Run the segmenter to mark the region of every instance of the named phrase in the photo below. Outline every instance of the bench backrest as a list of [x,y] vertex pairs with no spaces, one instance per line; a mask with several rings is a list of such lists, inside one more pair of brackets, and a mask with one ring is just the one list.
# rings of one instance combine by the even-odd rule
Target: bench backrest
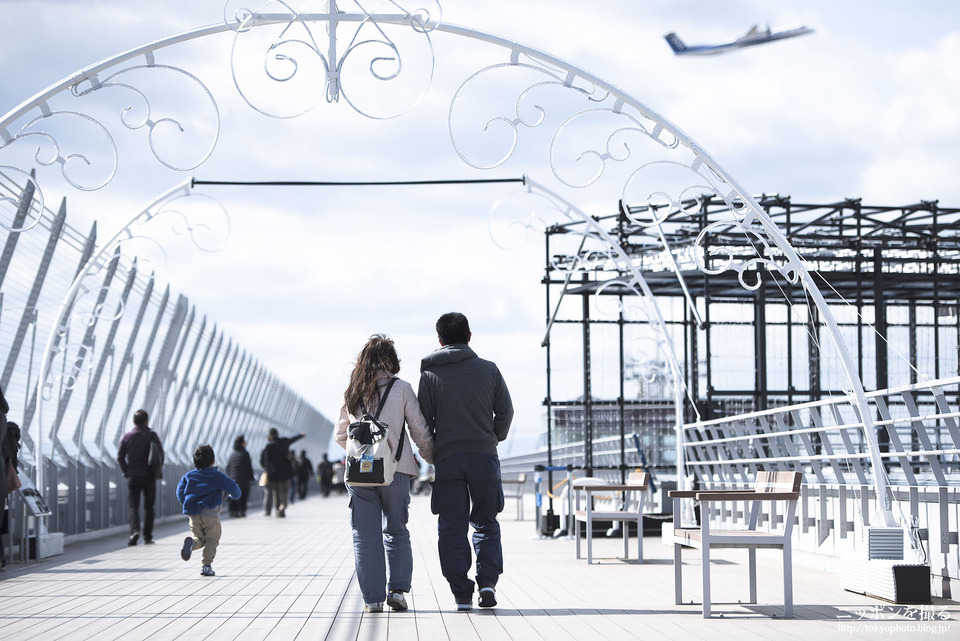
[[803,475],[799,472],[779,472],[758,471],[754,490],[758,493],[799,493]]
[[631,485],[643,486],[647,485],[648,479],[648,472],[631,472],[628,477],[626,484]]

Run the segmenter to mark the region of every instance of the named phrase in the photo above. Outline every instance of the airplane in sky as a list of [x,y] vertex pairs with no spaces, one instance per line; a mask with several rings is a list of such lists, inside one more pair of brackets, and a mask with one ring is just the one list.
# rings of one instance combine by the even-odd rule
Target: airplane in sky
[[772,32],[769,26],[762,30],[758,25],[754,25],[748,32],[733,42],[716,45],[705,45],[687,46],[676,34],[672,32],[664,36],[676,55],[709,55],[727,52],[733,50],[813,33],[814,30],[806,27],[801,27],[784,31]]

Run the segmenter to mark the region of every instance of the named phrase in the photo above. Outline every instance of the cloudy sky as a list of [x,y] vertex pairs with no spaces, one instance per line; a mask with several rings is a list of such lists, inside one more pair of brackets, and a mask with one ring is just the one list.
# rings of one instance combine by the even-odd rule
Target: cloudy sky
[[[858,197],[871,204],[904,204],[936,199],[948,207],[960,204],[960,11],[954,1],[903,2],[614,0],[587,3],[570,0],[446,0],[442,19],[544,50],[611,83],[681,127],[752,193],[779,192],[806,203]],[[441,187],[203,188],[222,202],[231,215],[231,238],[225,250],[211,256],[169,247],[170,263],[163,277],[330,418],[334,418],[354,356],[370,333],[386,332],[396,340],[402,361],[401,376],[416,384],[420,356],[436,347],[432,326],[439,313],[459,309],[471,318],[476,352],[498,362],[513,392],[518,415],[509,452],[526,449],[541,430],[541,403],[545,394],[543,264],[542,236],[508,252],[490,241],[487,218],[493,204],[518,189],[510,185],[462,185]],[[240,92],[259,93],[252,66],[238,56],[236,84],[230,70],[232,36],[228,34],[180,44],[157,54],[157,62],[183,68],[201,80],[216,100],[221,125],[212,156],[202,166],[185,172],[166,169],[150,153],[142,132],[112,128],[121,154],[116,176],[105,188],[89,193],[73,190],[48,168],[39,171],[49,206],[66,196],[73,225],[84,230],[96,218],[104,231],[121,225],[149,201],[188,176],[212,180],[387,181],[545,176],[551,171],[543,159],[521,150],[501,167],[479,172],[463,163],[453,149],[447,127],[451,96],[467,78],[487,65],[506,62],[502,49],[441,33],[431,38],[436,62],[430,93],[403,117],[379,121],[359,116],[347,101],[319,105],[301,117],[277,119],[259,114],[241,99]],[[221,20],[223,5],[219,1],[2,0],[0,114],[84,67],[151,41]],[[712,57],[674,57],[662,35],[675,30],[689,45],[730,41],[758,22],[781,30],[806,24],[814,35]],[[200,135],[159,149],[189,155],[208,145],[204,97],[158,81],[154,100],[183,107]],[[406,104],[413,92],[385,98],[351,82],[362,74],[344,67],[344,93],[358,108],[376,113]],[[312,89],[261,94],[256,105],[293,112]],[[575,202],[598,216],[613,211],[620,194],[593,191]],[[429,68],[416,41],[404,64],[414,79]],[[475,96],[467,111],[500,97],[490,88]],[[325,3],[290,2],[296,8],[320,10]],[[54,108],[77,107],[64,96]],[[6,156],[0,149],[0,164],[18,164]],[[352,36],[342,26],[341,47]]]

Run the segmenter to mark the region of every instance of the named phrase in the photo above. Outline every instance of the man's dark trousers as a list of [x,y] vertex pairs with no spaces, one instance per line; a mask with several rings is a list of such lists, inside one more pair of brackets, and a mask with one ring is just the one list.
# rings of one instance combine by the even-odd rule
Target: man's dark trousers
[[139,513],[140,497],[142,491],[144,506],[144,517],[142,533],[144,541],[151,541],[155,515],[154,508],[156,493],[156,480],[151,476],[130,476],[128,480],[128,518],[131,537],[141,533]]
[[476,558],[476,576],[479,587],[495,587],[503,568],[502,551],[497,514],[503,510],[504,500],[500,476],[500,462],[495,454],[461,453],[448,456],[435,464],[435,480],[432,485],[432,512],[438,515],[438,548],[442,572],[458,602],[468,602],[474,591],[474,582],[467,577],[471,566],[471,553],[468,541],[468,526],[475,528],[472,540]]

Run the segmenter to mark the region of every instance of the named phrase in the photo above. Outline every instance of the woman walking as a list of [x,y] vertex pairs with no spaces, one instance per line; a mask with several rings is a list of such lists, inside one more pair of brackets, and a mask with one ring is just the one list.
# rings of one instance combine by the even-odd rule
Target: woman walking
[[232,452],[228,461],[226,471],[228,476],[240,487],[241,493],[240,499],[230,499],[230,514],[234,517],[245,517],[246,513],[251,482],[255,479],[250,454],[246,448],[245,435],[240,435],[235,438]]
[[384,600],[392,610],[407,610],[405,595],[411,588],[413,556],[407,526],[411,479],[418,475],[419,468],[410,445],[411,438],[417,446],[421,457],[432,464],[433,442],[411,384],[396,377],[401,366],[392,340],[382,335],[374,335],[369,339],[359,355],[349,381],[337,425],[336,440],[342,447],[346,446],[348,425],[360,419],[368,409],[371,413],[378,407],[389,380],[395,379],[386,396],[378,419],[389,427],[388,438],[392,451],[396,453],[406,423],[410,439],[404,439],[399,462],[391,484],[383,486],[349,486],[356,572],[367,612],[382,612]]

